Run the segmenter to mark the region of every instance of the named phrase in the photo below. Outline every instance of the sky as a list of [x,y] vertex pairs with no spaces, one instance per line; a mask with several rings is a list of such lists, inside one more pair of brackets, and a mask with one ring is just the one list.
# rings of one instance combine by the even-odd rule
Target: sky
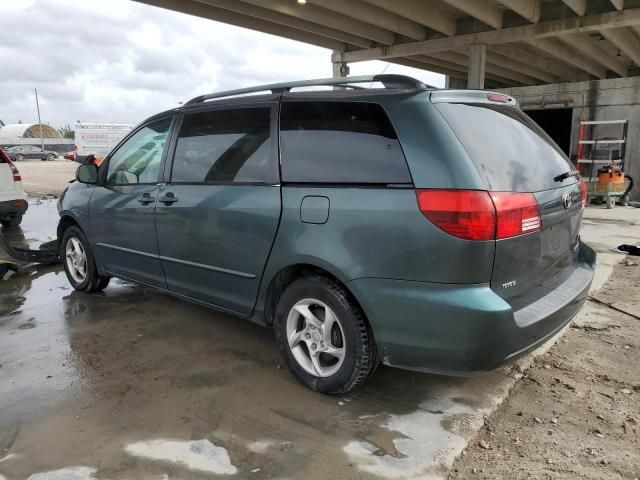
[[[42,121],[57,128],[77,122],[107,122],[136,124],[151,115],[173,107],[200,94],[266,83],[331,76],[330,50],[209,20],[177,13],[127,0],[0,0],[0,119],[6,124],[19,122],[32,123],[37,121],[34,88],[38,90]],[[374,61],[350,64],[351,75],[377,74],[383,72],[408,74],[435,86],[444,86],[444,77],[438,74]]]

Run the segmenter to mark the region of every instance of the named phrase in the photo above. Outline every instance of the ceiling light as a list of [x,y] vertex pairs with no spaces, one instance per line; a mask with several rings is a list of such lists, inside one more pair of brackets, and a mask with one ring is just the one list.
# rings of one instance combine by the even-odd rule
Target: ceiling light
[[297,3],[301,5],[305,5],[307,2],[307,0],[297,0]]

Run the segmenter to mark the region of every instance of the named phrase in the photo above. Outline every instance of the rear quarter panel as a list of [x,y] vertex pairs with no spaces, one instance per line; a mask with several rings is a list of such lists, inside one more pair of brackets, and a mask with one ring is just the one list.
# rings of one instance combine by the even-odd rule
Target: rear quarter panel
[[[430,223],[418,209],[415,191],[411,189],[296,186],[284,186],[282,190],[283,204],[282,219],[265,274],[267,280],[285,266],[301,263],[308,263],[325,269],[344,282],[357,278],[371,277],[451,283],[478,283],[490,281],[494,242],[471,242],[453,238]],[[330,199],[328,220],[321,225],[301,222],[300,207],[304,196],[324,196]]]

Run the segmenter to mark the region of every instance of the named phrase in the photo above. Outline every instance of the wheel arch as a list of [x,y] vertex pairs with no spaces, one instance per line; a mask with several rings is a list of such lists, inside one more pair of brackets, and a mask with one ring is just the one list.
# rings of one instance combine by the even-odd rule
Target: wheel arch
[[67,215],[62,215],[59,221],[57,228],[57,237],[60,242],[65,230],[71,226],[75,226],[83,231],[83,230],[79,223],[72,215],[66,214]]
[[[273,325],[276,307],[279,299],[283,292],[290,284],[299,279],[311,276],[320,276],[325,277],[339,284],[351,297],[358,306],[366,319],[365,311],[362,307],[361,303],[348,286],[346,281],[340,278],[338,274],[314,263],[304,262],[287,265],[276,272],[271,278],[265,291],[263,306],[264,323],[269,326]],[[367,322],[371,325],[367,318]]]

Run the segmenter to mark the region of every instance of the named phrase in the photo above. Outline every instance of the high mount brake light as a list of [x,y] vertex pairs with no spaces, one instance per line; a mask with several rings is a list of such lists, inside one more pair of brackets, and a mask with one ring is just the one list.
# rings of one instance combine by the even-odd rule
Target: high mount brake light
[[456,237],[468,240],[492,240],[508,238],[541,230],[541,222],[538,204],[533,193],[492,192],[473,190],[418,189],[416,193],[420,211],[435,225],[442,230]]
[[491,101],[503,103],[508,103],[510,97],[506,95],[493,93],[489,93],[491,94],[487,94],[487,99]]

